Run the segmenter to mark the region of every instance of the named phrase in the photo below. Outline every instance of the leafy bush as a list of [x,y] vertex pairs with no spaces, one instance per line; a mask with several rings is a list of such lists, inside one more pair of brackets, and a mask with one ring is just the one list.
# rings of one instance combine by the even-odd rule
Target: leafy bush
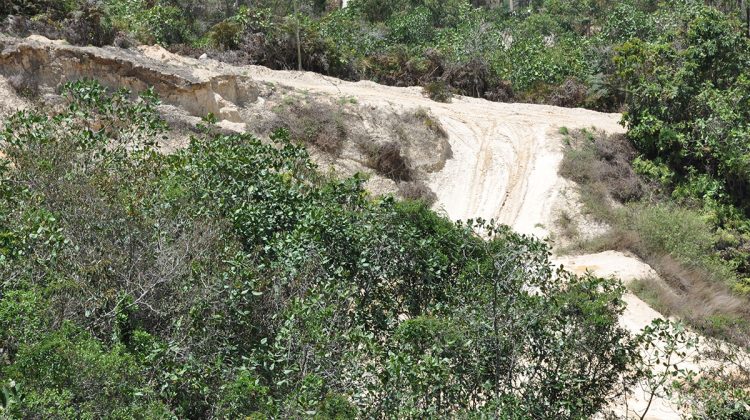
[[215,47],[226,49],[235,49],[239,44],[239,40],[242,29],[241,25],[232,21],[225,21],[215,25],[212,29],[210,35],[211,40]]
[[140,29],[137,33],[138,38],[143,42],[151,44],[156,43],[165,45],[183,43],[191,40],[192,36],[189,30],[190,25],[184,18],[182,11],[178,7],[157,5],[145,11],[139,19]]
[[651,40],[658,32],[658,27],[653,15],[649,15],[649,13],[631,2],[619,2],[610,12],[606,20],[602,29],[603,35],[608,39],[615,42],[624,42],[636,38],[644,40]]
[[50,333],[40,340],[21,347],[15,355],[13,365],[4,372],[8,377],[15,378],[23,396],[23,401],[10,412],[20,418],[43,417],[72,418],[78,416],[88,416],[93,417],[112,416],[116,418],[148,417],[163,418],[169,416],[169,409],[161,402],[154,398],[155,392],[148,385],[133,357],[122,347],[116,346],[110,350],[103,349],[102,344],[66,323],[60,330]]
[[73,44],[82,45],[89,45],[100,46],[112,44],[116,36],[109,18],[104,11],[100,7],[86,2],[79,10],[72,14],[72,18],[66,24],[66,31],[65,38]]
[[[677,177],[673,180],[687,187],[688,195],[710,204],[715,202],[733,205],[748,214],[746,197],[749,183],[746,146],[750,135],[744,122],[748,120],[746,101],[750,86],[743,71],[750,59],[750,44],[742,34],[737,23],[714,9],[695,6],[685,10],[683,25],[664,34],[656,41],[648,43],[635,39],[620,46],[616,60],[620,77],[631,87],[628,97],[628,110],[624,118],[630,128],[629,136],[645,158],[666,163]],[[720,224],[731,223],[733,209],[716,206]]]
[[427,7],[421,6],[400,14],[392,18],[387,24],[390,29],[389,34],[389,41],[393,43],[400,43],[414,45],[428,43],[435,37],[435,28],[432,21],[432,13]]

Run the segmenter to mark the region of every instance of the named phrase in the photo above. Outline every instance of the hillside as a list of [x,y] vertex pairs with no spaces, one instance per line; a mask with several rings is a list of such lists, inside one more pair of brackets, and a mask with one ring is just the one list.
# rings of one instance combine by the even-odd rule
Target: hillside
[[[591,97],[592,79],[584,81],[589,93],[573,101],[559,100],[586,71],[537,83],[512,76],[508,84],[487,72],[468,88],[454,65],[438,66],[437,80],[371,68],[359,50],[348,58],[348,71],[317,67],[322,56],[311,54],[303,67],[318,71],[275,70],[230,57],[237,45],[193,51],[172,41],[156,45],[80,46],[34,34],[25,38],[0,34],[0,274],[0,418],[426,418],[745,418],[750,411],[750,315],[748,311],[745,184],[746,110],[728,106],[746,102],[749,47],[730,5],[722,12],[687,2],[676,7],[633,5],[651,19],[683,22],[658,35],[618,39],[610,94]],[[377,2],[357,1],[349,11],[304,10],[317,30],[364,12],[389,28],[410,16],[411,8],[367,9]],[[568,21],[576,34],[544,41],[548,51],[586,45],[602,28]],[[559,6],[553,1],[504,14],[512,34]],[[458,30],[448,3],[415,11],[430,14],[440,49],[445,31]],[[247,34],[258,33],[257,14],[249,21],[225,18]],[[67,11],[49,22],[86,22],[93,8],[82,15]],[[455,11],[460,17],[495,16],[490,8]],[[623,15],[607,17],[606,41]],[[105,9],[106,16],[124,18],[120,9]],[[217,26],[203,35],[216,41]],[[50,25],[30,30],[50,35]],[[583,105],[620,114],[569,107]]]

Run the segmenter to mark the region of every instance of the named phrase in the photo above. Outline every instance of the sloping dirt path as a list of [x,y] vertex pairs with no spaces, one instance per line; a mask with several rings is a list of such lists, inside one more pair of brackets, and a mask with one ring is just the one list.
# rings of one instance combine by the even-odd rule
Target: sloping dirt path
[[349,82],[309,72],[277,71],[258,66],[237,67],[210,60],[197,60],[172,54],[159,47],[140,47],[141,54],[159,63],[163,69],[175,68],[190,73],[194,80],[208,80],[226,75],[244,76],[255,82],[282,86],[299,91],[345,98],[355,98],[360,105],[378,108],[403,109],[426,108],[439,119],[448,133],[453,155],[441,171],[432,173],[426,181],[438,196],[439,207],[452,219],[478,218],[494,219],[511,226],[519,232],[544,237],[548,235],[552,208],[567,184],[556,173],[563,156],[559,128],[575,129],[592,127],[611,133],[621,133],[625,130],[619,123],[620,115],[542,105],[496,103],[474,98],[455,97],[451,103],[439,103],[426,98],[419,87],[402,88],[380,85],[369,81]]
[[370,82],[348,82],[311,73],[274,71],[261,67],[250,66],[242,68],[251,79],[287,86],[299,90],[356,98],[362,105],[408,108],[424,107],[439,118],[449,135],[453,156],[441,171],[433,174],[428,181],[438,195],[439,203],[448,216],[454,219],[478,218],[497,219],[523,233],[545,234],[535,226],[548,223],[549,209],[562,184],[557,174],[557,168],[562,158],[561,136],[557,132],[562,126],[570,129],[595,127],[612,133],[625,131],[619,124],[620,115],[540,105],[496,103],[474,98],[458,97],[450,103],[439,103],[424,97],[420,88],[399,88],[380,85]]

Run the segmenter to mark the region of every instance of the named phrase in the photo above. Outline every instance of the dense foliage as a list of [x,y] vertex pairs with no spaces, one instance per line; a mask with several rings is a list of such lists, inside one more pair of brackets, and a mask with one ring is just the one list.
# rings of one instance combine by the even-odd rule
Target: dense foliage
[[[614,2],[599,0],[514,0],[514,10],[507,9],[508,1],[456,0],[352,0],[345,9],[338,8],[338,1],[313,0],[211,1],[177,0],[116,0],[51,2],[36,0],[12,0],[0,13],[28,16],[30,20],[17,19],[5,29],[22,34],[37,31],[79,43],[130,45],[138,42],[159,43],[180,52],[197,56],[205,52],[212,57],[236,63],[262,64],[272,68],[297,68],[299,59],[304,69],[348,79],[369,79],[393,85],[447,86],[452,92],[499,101],[532,101],[564,106],[582,106],[614,111],[624,104],[624,87],[616,76],[613,49],[634,38],[651,41],[678,26],[707,3],[723,10],[714,17],[725,23],[746,13],[738,1],[714,0],[630,0]],[[744,28],[731,27],[738,37]]]
[[1,138],[3,154],[0,212],[0,375],[6,413],[19,418],[107,418],[301,417],[413,417],[478,413],[511,417],[578,418],[595,414],[619,388],[622,373],[632,369],[635,358],[632,338],[616,321],[623,307],[621,286],[613,282],[551,270],[546,244],[484,221],[453,224],[419,203],[370,198],[362,188],[362,177],[336,181],[319,176],[303,148],[290,143],[282,130],[267,143],[247,135],[213,135],[210,125],[183,150],[166,156],[155,146],[166,128],[154,111],[155,99],[148,90],[133,104],[124,90],[110,95],[96,82],[78,82],[64,88],[69,107],[49,117],[41,110],[19,112],[6,122]]
[[750,273],[750,262],[748,250],[750,228],[748,198],[750,191],[750,83],[747,70],[750,66],[750,42],[743,32],[744,28],[739,21],[733,20],[713,8],[692,5],[679,9],[679,20],[670,25],[658,36],[650,40],[633,39],[618,47],[615,59],[618,75],[627,88],[625,121],[630,129],[628,136],[641,154],[635,163],[639,171],[659,184],[678,202],[700,208],[708,221],[722,230],[717,250],[746,278],[735,285],[737,290],[747,294],[750,289],[747,278]]

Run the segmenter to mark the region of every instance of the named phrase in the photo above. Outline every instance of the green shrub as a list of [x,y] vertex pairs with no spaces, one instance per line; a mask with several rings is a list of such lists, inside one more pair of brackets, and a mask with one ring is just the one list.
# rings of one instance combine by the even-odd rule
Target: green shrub
[[355,406],[350,403],[346,396],[333,394],[328,394],[321,404],[315,415],[316,419],[346,420],[349,419],[357,418],[358,411]]
[[694,261],[705,258],[713,248],[715,241],[715,235],[700,214],[690,210],[668,205],[645,205],[634,210],[633,227],[640,233],[643,238],[646,252],[654,253],[665,252],[687,262]]
[[101,7],[87,3],[78,10],[66,24],[66,39],[73,44],[101,46],[110,44],[114,41],[115,35],[110,19]]
[[154,391],[149,388],[141,373],[140,368],[130,356],[120,346],[108,351],[97,341],[68,324],[64,324],[60,330],[50,334],[40,334],[39,338],[21,346],[14,358],[13,365],[3,370],[4,377],[15,379],[23,397],[18,405],[14,406],[12,414],[25,418],[34,417],[55,417],[70,418],[77,416],[127,418],[147,416],[162,418],[168,415],[169,410],[154,398]]
[[389,28],[389,41],[393,43],[400,43],[416,45],[428,43],[434,38],[435,32],[435,28],[432,22],[432,12],[427,8],[422,6],[401,14],[395,16],[386,24]]
[[658,34],[659,29],[652,15],[649,15],[647,11],[639,8],[631,2],[619,2],[610,12],[606,20],[602,29],[603,35],[608,39],[615,42],[624,42],[636,38],[646,40],[651,39]]
[[[750,135],[744,123],[748,119],[746,102],[749,85],[743,70],[750,57],[750,43],[739,28],[739,23],[713,8],[695,5],[681,9],[680,24],[668,29],[656,40],[648,43],[635,38],[619,47],[615,59],[618,77],[629,87],[627,113],[623,117],[630,128],[629,136],[645,158],[667,165],[674,174],[672,181],[679,184],[680,194],[702,201],[715,208],[714,202],[735,206],[748,215],[746,195],[750,181],[748,177],[747,140]],[[719,216],[719,224],[731,224],[731,210],[723,210]]]
[[243,27],[239,23],[232,21],[225,21],[215,25],[210,32],[210,39],[214,46],[218,48],[229,49],[237,48]]
[[163,45],[176,44],[190,42],[193,36],[190,30],[190,24],[186,21],[182,10],[177,7],[158,5],[144,11],[143,14],[137,17],[138,28],[136,35],[140,41],[149,44],[157,43]]
[[268,404],[272,397],[268,395],[269,389],[261,384],[261,380],[255,377],[249,372],[244,370],[239,372],[234,380],[223,385],[222,386],[220,399],[217,403],[216,412],[217,416],[224,418],[235,418],[254,415],[262,416],[265,410],[269,410]]
[[47,315],[49,311],[48,303],[39,293],[34,291],[10,290],[1,297],[0,304],[0,341],[3,345],[3,354],[1,360],[7,362],[14,357],[20,346],[32,342],[38,337],[51,329],[50,321]]

